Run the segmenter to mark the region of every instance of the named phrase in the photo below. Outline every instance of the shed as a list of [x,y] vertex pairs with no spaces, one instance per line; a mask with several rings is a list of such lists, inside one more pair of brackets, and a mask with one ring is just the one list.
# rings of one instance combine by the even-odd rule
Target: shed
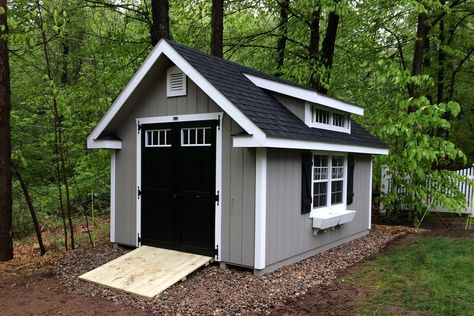
[[167,40],[161,39],[88,137],[87,147],[111,149],[111,242],[134,247],[146,245],[212,256],[223,265],[235,265],[249,268],[259,275],[367,234],[371,227],[371,201],[372,155],[388,153],[387,147],[352,119],[353,115],[363,115],[364,110],[357,105],[327,96],[316,91]]

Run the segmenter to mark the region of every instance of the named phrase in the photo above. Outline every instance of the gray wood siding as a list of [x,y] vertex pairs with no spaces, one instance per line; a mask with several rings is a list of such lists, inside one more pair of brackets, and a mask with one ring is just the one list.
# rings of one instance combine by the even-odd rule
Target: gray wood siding
[[[137,238],[136,227],[136,192],[137,188],[136,177],[136,118],[203,113],[222,112],[220,108],[199,88],[189,79],[187,83],[187,96],[167,98],[165,76],[156,77],[156,83],[146,91],[128,115],[121,115],[121,122],[114,122],[113,126],[120,126],[114,131],[122,140],[122,150],[117,150],[116,159],[116,242],[121,244],[134,246]],[[253,266],[254,232],[254,217],[255,202],[254,198],[255,182],[255,150],[232,148],[232,134],[243,131],[230,117],[224,115],[223,126],[222,163],[223,179],[221,196],[222,202],[222,261],[245,266]]]
[[302,100],[291,97],[277,93],[272,93],[273,96],[281,103],[285,106],[294,114],[303,121],[305,121],[304,115],[305,113],[305,102]]
[[367,155],[358,155],[355,160],[354,183],[354,203],[347,208],[357,210],[357,212],[353,221],[334,231],[330,231],[313,236],[312,221],[307,214],[301,214],[301,151],[278,149],[269,149],[267,159],[267,207],[266,258],[266,266],[270,265],[321,247],[328,244],[367,230],[369,226],[370,207],[369,203],[370,161],[371,157]]

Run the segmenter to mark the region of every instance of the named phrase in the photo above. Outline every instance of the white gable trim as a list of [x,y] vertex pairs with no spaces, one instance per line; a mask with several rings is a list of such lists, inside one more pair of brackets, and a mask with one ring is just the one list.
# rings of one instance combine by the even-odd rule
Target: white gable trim
[[355,105],[327,96],[320,94],[313,90],[307,89],[286,84],[248,74],[244,74],[252,83],[261,88],[307,101],[319,104],[342,111],[358,115],[364,115],[364,109]]
[[246,116],[192,66],[168,43],[164,40],[160,40],[159,42],[151,52],[129,82],[97,125],[88,137],[87,144],[89,148],[111,148],[109,147],[102,147],[103,143],[99,143],[98,138],[131,95],[159,57],[163,54],[166,56],[179,68],[200,88],[235,121],[248,133],[254,135],[257,141],[261,141],[265,138],[265,134]]
[[100,149],[98,148],[107,149],[122,149],[122,141],[120,140],[93,140],[88,137],[87,144],[87,148],[92,149]]
[[377,148],[351,145],[318,142],[313,141],[295,140],[274,138],[270,137],[265,139],[263,143],[257,141],[251,136],[235,136],[233,139],[233,147],[262,147],[277,148],[298,149],[322,151],[332,152],[357,153],[369,154],[388,155],[388,149]]

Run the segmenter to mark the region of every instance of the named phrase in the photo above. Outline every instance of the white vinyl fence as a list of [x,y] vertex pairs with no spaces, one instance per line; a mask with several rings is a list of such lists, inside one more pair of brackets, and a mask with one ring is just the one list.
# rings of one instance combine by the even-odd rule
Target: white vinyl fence
[[[474,197],[473,186],[468,184],[466,180],[458,182],[458,187],[461,192],[463,192],[466,198],[466,207],[460,211],[464,214],[469,214],[474,218]],[[391,177],[388,173],[388,166],[382,166],[381,181],[381,189],[384,193],[388,193],[392,190],[391,183]],[[456,171],[458,174],[474,182],[474,165],[470,167]],[[449,212],[448,210],[442,207],[442,205],[436,205],[430,210],[436,212]],[[404,193],[405,189],[403,188],[398,188],[399,193]],[[410,178],[406,176],[405,181],[409,183]]]

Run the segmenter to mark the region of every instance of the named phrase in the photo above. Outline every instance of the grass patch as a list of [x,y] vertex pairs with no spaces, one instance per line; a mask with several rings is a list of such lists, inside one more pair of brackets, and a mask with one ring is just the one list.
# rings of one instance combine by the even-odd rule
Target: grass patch
[[392,250],[363,265],[356,273],[348,276],[347,280],[357,287],[368,288],[370,293],[366,301],[361,302],[361,315],[377,315],[406,314],[410,312],[417,314],[442,315],[474,315],[474,239],[438,237],[420,237],[405,247]]

